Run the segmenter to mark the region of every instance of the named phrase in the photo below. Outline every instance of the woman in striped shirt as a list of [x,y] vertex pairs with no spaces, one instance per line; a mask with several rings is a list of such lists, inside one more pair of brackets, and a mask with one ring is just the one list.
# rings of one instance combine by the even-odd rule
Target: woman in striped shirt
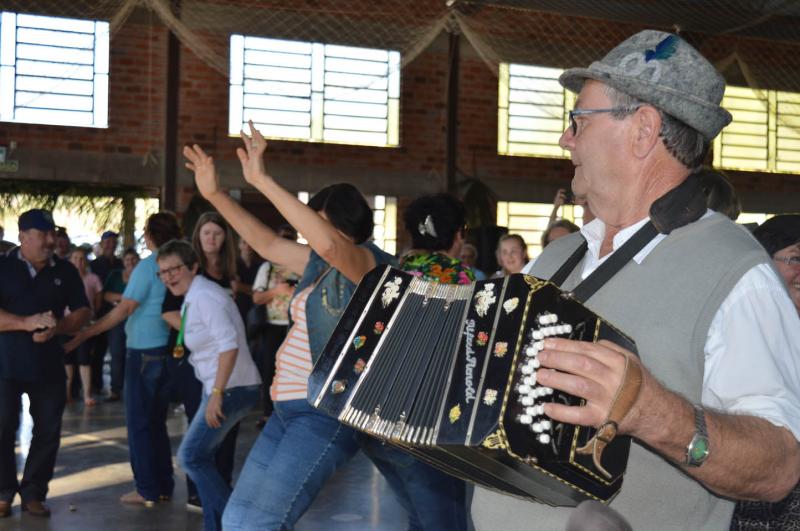
[[244,209],[219,188],[213,161],[198,145],[183,148],[188,168],[194,172],[199,190],[259,255],[301,277],[290,305],[291,327],[277,354],[276,373],[271,390],[275,410],[249,455],[223,515],[223,525],[226,530],[254,529],[267,530],[291,530],[329,477],[358,450],[354,431],[311,407],[307,401],[307,380],[314,362],[321,352],[363,274],[380,264],[393,262],[393,258],[368,241],[372,234],[373,213],[363,197],[352,184],[331,185],[317,194],[305,205],[268,175],[262,160],[267,141],[251,126],[252,137],[242,133],[244,147],[237,150],[246,180],[264,194],[280,212],[308,240],[308,246],[281,238]]

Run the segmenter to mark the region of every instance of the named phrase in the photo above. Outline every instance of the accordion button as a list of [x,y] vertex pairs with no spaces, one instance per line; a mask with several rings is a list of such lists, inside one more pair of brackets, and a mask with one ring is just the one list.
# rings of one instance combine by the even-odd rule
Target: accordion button
[[535,402],[533,397],[527,396],[523,396],[520,398],[520,402],[525,406],[533,406]]
[[529,385],[522,383],[518,388],[519,393],[522,394],[527,394],[531,391],[531,387]]
[[539,416],[544,415],[544,405],[540,404],[536,406],[537,414]]
[[533,339],[538,340],[540,340],[544,338],[544,336],[543,332],[539,329],[535,330],[534,330],[532,334]]
[[543,430],[541,423],[537,422],[533,424],[532,423],[531,430],[536,433],[541,433]]
[[534,405],[533,407],[526,407],[525,410],[525,414],[534,417],[537,415],[537,409]]
[[534,369],[532,366],[525,364],[527,365],[523,365],[521,369],[522,374],[528,375],[532,374],[532,373]]
[[538,317],[538,322],[540,325],[544,325],[548,324],[549,320],[549,318],[547,314],[543,314]]
[[534,348],[539,351],[543,350],[544,348],[544,342],[542,341],[538,341],[534,343]]
[[551,421],[547,420],[543,420],[538,424],[540,424],[543,430],[550,430],[552,426]]
[[533,347],[528,347],[525,351],[526,356],[530,357],[534,356],[539,352]]
[[339,394],[345,391],[347,384],[345,380],[335,380],[331,385],[331,392],[334,394]]
[[533,420],[533,419],[530,415],[522,414],[517,416],[517,420],[519,423],[524,424],[531,424]]
[[562,326],[564,327],[564,333],[567,334],[571,333],[573,329],[571,325],[570,324],[566,324]]
[[537,437],[538,441],[542,444],[548,444],[550,441],[550,435],[546,433],[542,433]]
[[557,314],[550,314],[549,317],[549,324],[554,324],[558,322],[558,318]]
[[540,363],[538,359],[536,358],[534,358],[530,361],[532,361],[532,365],[534,368],[538,368],[540,367]]

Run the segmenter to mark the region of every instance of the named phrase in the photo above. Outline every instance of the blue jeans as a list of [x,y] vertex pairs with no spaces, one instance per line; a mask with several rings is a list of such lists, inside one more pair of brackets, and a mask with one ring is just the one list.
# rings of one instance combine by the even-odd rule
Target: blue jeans
[[169,403],[169,381],[167,367],[167,347],[150,349],[127,349],[124,387],[126,420],[130,458],[137,492],[147,500],[156,501],[162,496],[171,496],[174,486],[170,443],[167,432],[166,420]]
[[364,434],[359,434],[358,438],[363,450],[383,475],[399,502],[408,511],[409,531],[462,531],[466,529],[465,486],[464,482],[437,469],[399,449]]
[[123,321],[108,331],[108,347],[111,355],[110,366],[110,388],[113,393],[121,394],[124,382],[124,372],[126,352],[126,342],[125,325],[126,321]]
[[225,417],[220,428],[211,428],[204,417],[210,396],[204,393],[200,405],[185,434],[178,450],[178,463],[191,478],[196,486],[203,505],[204,529],[208,531],[221,529],[222,514],[231,492],[230,486],[217,469],[215,455],[226,436],[258,401],[260,385],[233,387],[225,391],[222,404],[222,410]]
[[226,531],[245,530],[290,531],[312,502],[328,478],[357,452],[358,446],[354,431],[311,407],[306,400],[275,401],[273,413],[250,452],[223,515],[223,526]]

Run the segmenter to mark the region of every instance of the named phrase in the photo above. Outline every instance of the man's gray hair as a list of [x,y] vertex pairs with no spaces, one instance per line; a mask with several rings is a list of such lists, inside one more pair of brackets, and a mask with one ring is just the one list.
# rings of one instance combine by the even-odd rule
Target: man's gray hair
[[[662,122],[659,135],[668,152],[692,172],[701,167],[706,157],[710,144],[701,133],[658,108],[653,106],[659,113]],[[613,113],[613,117],[619,119],[627,115],[632,114],[633,110],[648,104],[607,85],[604,90],[611,101],[611,106],[617,108],[632,109]]]

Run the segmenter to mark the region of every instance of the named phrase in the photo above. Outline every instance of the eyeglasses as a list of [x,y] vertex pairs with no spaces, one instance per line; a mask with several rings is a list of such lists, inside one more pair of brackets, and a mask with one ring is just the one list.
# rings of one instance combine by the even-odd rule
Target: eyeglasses
[[785,257],[773,256],[773,260],[781,262],[789,266],[796,266],[794,267],[800,266],[800,256],[787,256]]
[[617,107],[598,109],[576,109],[569,111],[568,115],[569,123],[573,136],[576,136],[578,132],[578,126],[575,117],[600,113],[614,113],[616,112],[628,114],[637,110],[640,106],[637,106],[630,107]]
[[171,278],[173,274],[180,270],[183,267],[185,267],[185,264],[180,264],[166,269],[160,270],[156,273],[158,278],[163,280],[165,278]]

